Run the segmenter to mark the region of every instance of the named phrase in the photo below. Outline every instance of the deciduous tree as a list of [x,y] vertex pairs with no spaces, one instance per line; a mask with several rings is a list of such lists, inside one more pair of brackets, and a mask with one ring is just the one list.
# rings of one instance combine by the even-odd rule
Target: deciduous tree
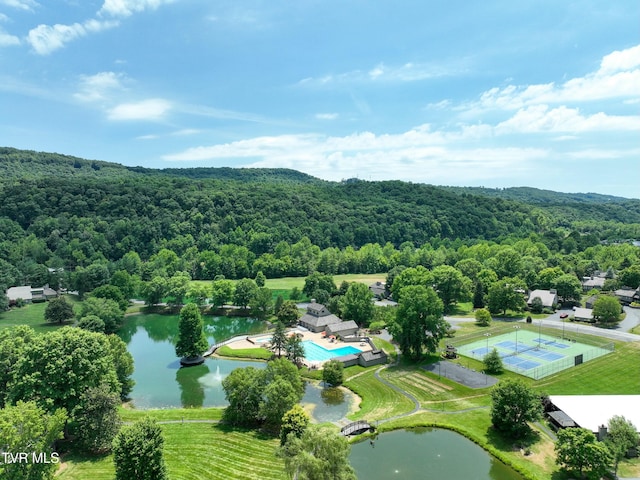
[[507,309],[518,311],[522,311],[526,305],[524,298],[524,292],[526,292],[527,288],[524,282],[518,278],[504,278],[490,285],[487,297],[488,310],[493,313],[498,313],[502,311],[503,314],[506,314]]
[[[24,402],[20,401],[15,405],[10,405],[0,410],[0,449],[4,452],[14,454],[25,452],[29,454],[29,461],[6,462],[4,456],[0,465],[0,478],[11,480],[25,479],[30,480],[49,480],[53,479],[57,467],[55,459],[59,458],[53,448],[54,442],[62,437],[67,415],[65,409],[58,409],[48,414],[33,402]],[[42,461],[33,461],[33,454]]]
[[256,294],[258,287],[252,279],[244,278],[235,283],[235,291],[233,296],[235,305],[246,309]]
[[235,288],[234,282],[230,280],[224,279],[220,279],[212,281],[211,298],[212,304],[216,307],[221,307],[229,302],[233,299]]
[[481,326],[489,326],[492,320],[492,318],[491,313],[486,309],[482,308],[475,311],[474,316],[477,324]]
[[601,295],[595,300],[593,307],[593,317],[597,322],[607,324],[614,323],[620,321],[621,307],[619,300],[615,297],[607,295]]
[[283,446],[290,434],[298,438],[302,436],[310,423],[310,418],[306,411],[299,404],[295,404],[292,408],[283,415],[280,433],[280,445]]
[[74,420],[74,427],[78,444],[84,449],[93,453],[103,453],[111,450],[112,442],[120,427],[121,423],[118,413],[118,407],[120,403],[120,398],[118,394],[111,391],[109,386],[103,384],[97,387],[91,387],[84,392],[73,414]]
[[361,283],[355,282],[350,284],[340,303],[342,314],[344,320],[353,320],[360,326],[365,327],[369,324],[374,313],[374,305],[372,301],[372,294],[367,285]]
[[619,462],[623,459],[629,450],[633,448],[637,448],[640,442],[640,436],[635,425],[624,417],[615,415],[608,421],[608,428],[605,442],[613,456],[615,464],[615,472],[617,472]]
[[401,290],[401,300],[397,309],[395,321],[389,327],[390,331],[400,347],[402,353],[414,360],[422,358],[424,350],[430,353],[435,352],[439,342],[445,335],[448,326],[443,317],[443,304],[431,287],[427,288],[423,286],[408,286]]
[[597,441],[595,435],[589,430],[582,428],[567,428],[557,431],[557,439],[555,447],[556,455],[556,463],[560,465],[565,469],[571,471],[577,471],[582,478],[585,473],[589,479],[599,479],[606,474],[613,461],[611,454],[605,444]]
[[322,376],[324,383],[333,386],[337,386],[341,385],[344,381],[344,367],[343,363],[337,360],[333,359],[323,365]]
[[325,480],[356,480],[356,475],[348,460],[350,449],[349,444],[345,438],[326,428],[311,425],[305,431],[303,435],[299,438],[293,435],[288,436],[287,441],[279,451],[279,455],[284,458],[285,468],[290,478]]
[[528,422],[532,422],[538,420],[542,414],[542,405],[538,395],[522,381],[508,379],[502,381],[495,386],[491,393],[492,402],[491,409],[491,417],[494,427],[508,436],[514,438],[519,438],[525,435],[529,430]]
[[81,303],[79,310],[78,318],[86,317],[90,315],[94,315],[100,318],[105,324],[104,332],[109,334],[114,333],[120,328],[124,320],[124,313],[120,308],[116,301],[106,298],[90,297]]
[[113,441],[113,456],[115,467],[115,480],[167,480],[168,477],[164,457],[164,440],[161,427],[148,417],[143,420],[137,422],[132,425],[124,425]]
[[249,304],[252,314],[259,319],[262,320],[266,319],[268,315],[272,312],[273,303],[271,290],[266,287],[258,287],[255,291],[255,293]]
[[61,324],[73,318],[74,316],[73,309],[70,303],[68,303],[64,297],[58,297],[49,301],[45,309],[44,317],[49,322]]
[[456,268],[448,265],[441,265],[432,269],[434,288],[444,305],[445,313],[449,313],[457,302],[461,301],[465,301],[470,298],[471,281],[466,277]]

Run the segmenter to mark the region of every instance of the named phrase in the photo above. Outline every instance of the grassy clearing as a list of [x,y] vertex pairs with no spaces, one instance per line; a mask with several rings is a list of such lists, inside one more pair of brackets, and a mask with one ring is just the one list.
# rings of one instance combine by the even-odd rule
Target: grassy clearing
[[345,386],[353,391],[362,398],[359,410],[348,417],[354,420],[364,419],[371,420],[378,420],[409,412],[413,409],[414,405],[408,398],[391,388],[380,382],[375,376],[375,370],[370,370],[365,373],[349,380],[345,382]]
[[7,311],[0,314],[0,328],[11,328],[20,325],[25,325],[29,326],[39,333],[44,333],[52,331],[74,322],[75,320],[61,325],[56,323],[50,323],[45,321],[44,316],[45,309],[48,304],[46,301],[41,303],[31,303],[19,308],[15,307]]
[[164,409],[139,410],[127,408],[119,408],[119,414],[123,422],[134,422],[143,418],[149,416],[158,421],[171,421],[194,420],[221,421],[225,408],[186,408]]
[[244,358],[264,360],[269,360],[273,356],[273,352],[264,348],[233,349],[227,345],[225,345],[216,350],[217,354],[223,357],[238,358]]
[[[284,479],[285,475],[282,461],[275,457],[274,452],[279,443],[277,439],[263,436],[255,431],[231,429],[222,425],[202,423],[186,423],[182,424],[162,424],[165,440],[164,454],[167,465],[169,477],[173,480],[202,480],[217,479],[224,480],[233,478],[252,479]],[[94,458],[73,454],[65,457],[63,466],[58,478],[64,480],[113,480],[114,470],[112,456]]]

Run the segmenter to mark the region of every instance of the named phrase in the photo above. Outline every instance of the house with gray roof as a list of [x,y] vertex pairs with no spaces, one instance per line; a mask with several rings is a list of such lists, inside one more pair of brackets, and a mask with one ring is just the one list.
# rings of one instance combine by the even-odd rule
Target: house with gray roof
[[386,290],[386,286],[385,282],[377,281],[376,282],[370,285],[369,284],[369,289],[373,295],[376,300],[385,299],[387,296]]
[[527,306],[531,307],[533,300],[537,297],[541,299],[543,307],[548,308],[553,308],[557,305],[558,301],[557,291],[554,289],[548,290],[544,290],[536,289],[530,293],[527,302]]
[[336,324],[342,322],[340,318],[328,311],[328,310],[324,305],[313,302],[307,306],[307,311],[299,320],[299,324],[312,332],[317,333],[324,331],[328,325]]
[[593,289],[597,289],[599,290],[603,288],[606,278],[599,276],[593,276],[591,277],[584,277],[582,283],[583,291],[588,291]]
[[39,302],[43,302],[58,296],[57,292],[49,287],[49,285],[45,285],[44,287],[18,286],[7,289],[6,294],[10,305],[13,305],[20,299],[26,303]]
[[355,321],[351,320],[347,321],[343,321],[339,323],[327,325],[325,331],[327,336],[332,335],[343,337],[355,334],[358,330],[358,326]]
[[591,308],[583,308],[579,307],[574,309],[574,317],[576,321],[590,322],[594,322],[593,311]]
[[633,302],[640,302],[640,288],[639,286],[636,290],[628,289],[619,289],[614,292],[614,294],[619,300],[623,304],[627,305]]

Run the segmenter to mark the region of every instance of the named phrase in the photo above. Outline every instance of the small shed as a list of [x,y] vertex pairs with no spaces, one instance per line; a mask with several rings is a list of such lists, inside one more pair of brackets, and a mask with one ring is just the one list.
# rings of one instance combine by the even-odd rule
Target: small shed
[[382,350],[376,350],[372,351],[367,351],[360,354],[358,363],[364,367],[381,364],[386,364],[388,360],[387,354]]

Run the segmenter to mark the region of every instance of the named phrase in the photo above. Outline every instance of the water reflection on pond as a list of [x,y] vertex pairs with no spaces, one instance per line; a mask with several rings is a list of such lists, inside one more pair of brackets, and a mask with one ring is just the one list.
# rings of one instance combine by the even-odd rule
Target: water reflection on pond
[[342,388],[323,388],[322,384],[314,383],[307,383],[304,397],[301,402],[304,405],[308,405],[307,410],[312,408],[311,413],[314,420],[318,422],[336,422],[347,415],[354,401],[354,395],[346,389]]
[[420,429],[401,430],[380,434],[373,443],[365,441],[352,445],[350,461],[359,478],[371,480],[404,479],[439,480],[522,480],[522,476],[492,456],[474,443],[458,433],[441,429],[420,428]]
[[[127,344],[128,348],[134,359],[134,371],[133,378],[136,383],[131,395],[134,406],[141,409],[158,408],[225,406],[227,404],[221,382],[233,369],[248,366],[264,368],[265,362],[244,361],[209,358],[201,365],[196,367],[180,368],[179,359],[175,356],[174,344],[177,339],[178,316],[150,314],[127,317],[125,325],[119,334]],[[210,344],[242,333],[258,333],[264,331],[264,324],[255,319],[234,317],[215,317],[205,316],[204,320],[207,339]]]

